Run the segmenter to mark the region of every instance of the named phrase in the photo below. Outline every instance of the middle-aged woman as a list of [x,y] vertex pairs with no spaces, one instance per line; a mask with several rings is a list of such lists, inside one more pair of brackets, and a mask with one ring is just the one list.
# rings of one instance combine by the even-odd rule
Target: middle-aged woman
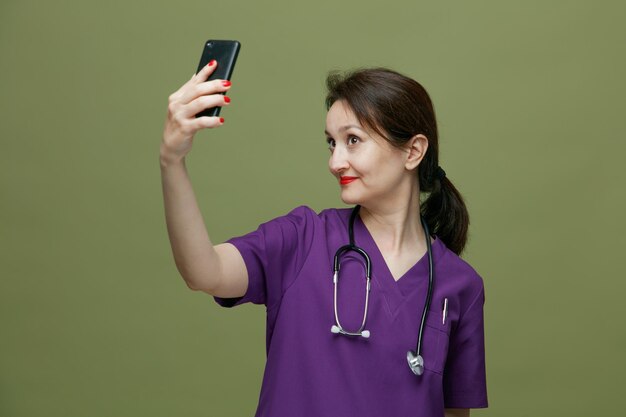
[[[232,86],[228,81],[205,81],[219,63],[211,62],[169,97],[169,108],[160,153],[166,220],[176,266],[190,289],[208,292],[220,306],[231,307],[249,302],[266,306],[267,321],[266,336],[267,359],[256,416],[348,417],[468,416],[470,408],[487,408],[483,313],[484,289],[482,277],[460,256],[466,243],[469,218],[463,199],[439,165],[437,128],[432,103],[425,89],[413,79],[382,67],[329,75],[325,132],[330,152],[329,169],[339,186],[341,200],[353,208],[329,208],[317,213],[304,204],[259,226],[257,230],[214,246],[209,238],[184,164],[197,130],[222,126],[224,118],[194,116],[206,108],[232,105],[225,94]],[[421,202],[421,192],[428,196]]]

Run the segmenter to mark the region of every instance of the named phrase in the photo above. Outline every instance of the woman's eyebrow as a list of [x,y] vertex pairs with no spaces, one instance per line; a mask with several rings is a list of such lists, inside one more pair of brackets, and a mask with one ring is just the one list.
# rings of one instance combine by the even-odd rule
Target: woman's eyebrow
[[[349,125],[340,126],[339,131],[344,131],[350,128],[356,128],[362,131],[364,130],[358,125],[351,124]],[[324,132],[327,136],[331,136],[329,132],[326,129]]]

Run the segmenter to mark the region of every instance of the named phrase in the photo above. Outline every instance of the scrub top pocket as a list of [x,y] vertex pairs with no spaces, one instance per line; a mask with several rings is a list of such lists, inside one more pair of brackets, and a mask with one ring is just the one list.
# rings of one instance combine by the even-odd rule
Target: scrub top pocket
[[443,325],[442,315],[442,311],[429,310],[424,329],[422,349],[422,355],[424,359],[424,369],[443,375],[449,345],[450,329],[450,323],[449,316]]

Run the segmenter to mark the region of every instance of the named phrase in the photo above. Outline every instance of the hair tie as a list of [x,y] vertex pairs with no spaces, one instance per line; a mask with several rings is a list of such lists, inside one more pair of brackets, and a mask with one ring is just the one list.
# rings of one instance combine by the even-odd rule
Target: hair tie
[[436,169],[436,177],[441,181],[445,178],[446,174],[444,170],[439,166]]

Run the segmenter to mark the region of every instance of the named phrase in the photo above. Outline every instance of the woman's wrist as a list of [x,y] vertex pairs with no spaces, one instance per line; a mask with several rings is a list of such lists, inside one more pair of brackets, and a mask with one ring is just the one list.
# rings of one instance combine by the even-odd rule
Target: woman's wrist
[[160,164],[162,168],[166,168],[171,166],[180,165],[184,165],[185,161],[185,157],[179,156],[167,149],[165,145],[161,143],[160,152]]

